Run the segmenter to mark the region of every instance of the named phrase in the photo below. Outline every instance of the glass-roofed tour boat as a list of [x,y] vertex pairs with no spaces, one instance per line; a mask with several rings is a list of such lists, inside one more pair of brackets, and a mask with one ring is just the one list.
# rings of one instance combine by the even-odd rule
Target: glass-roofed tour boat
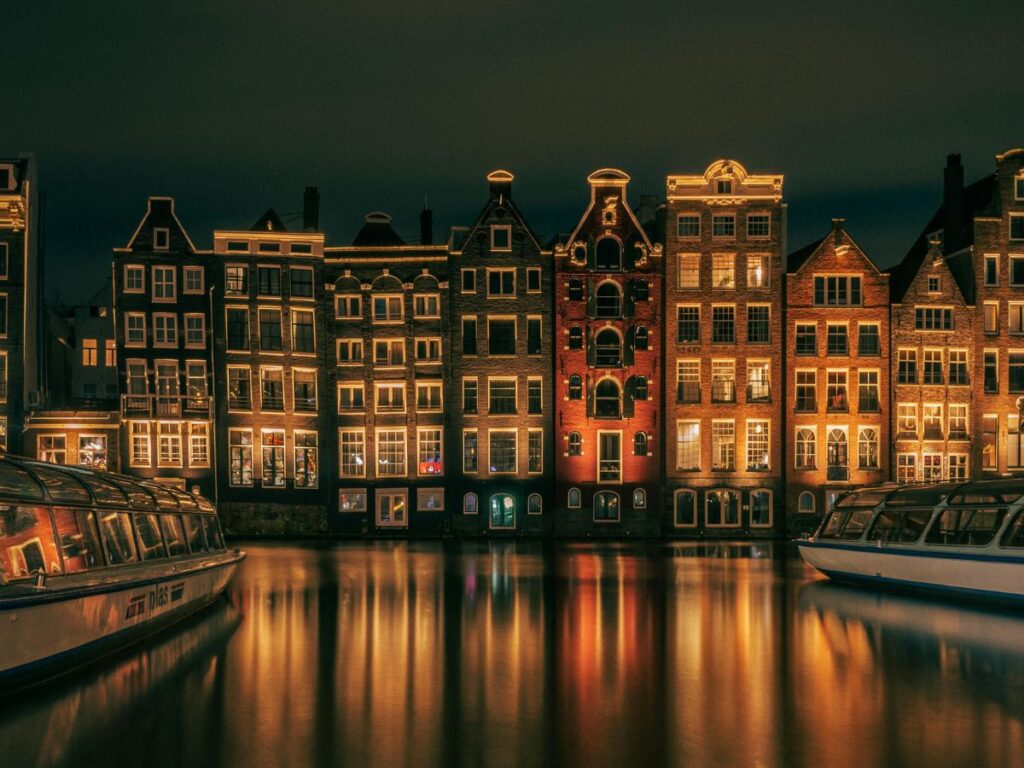
[[78,467],[53,465],[29,459],[0,455],[0,694],[68,670],[185,617],[212,603],[224,590],[245,553],[226,549],[213,505],[205,498],[154,482]]
[[1024,602],[1024,479],[1000,479],[921,486],[885,485],[854,490],[839,498],[813,536],[796,541],[805,562],[836,581],[941,593],[1002,602]]

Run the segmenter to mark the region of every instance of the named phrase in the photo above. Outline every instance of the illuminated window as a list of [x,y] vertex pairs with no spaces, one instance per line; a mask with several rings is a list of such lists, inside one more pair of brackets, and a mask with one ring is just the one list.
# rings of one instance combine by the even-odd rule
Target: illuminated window
[[443,442],[443,430],[439,427],[417,429],[417,475],[439,476],[444,474],[442,446]]
[[747,469],[751,471],[763,471],[769,469],[770,422],[766,420],[748,420],[746,437],[747,441]]
[[879,386],[879,372],[875,370],[862,370],[858,370],[858,412],[880,412]]
[[292,373],[293,385],[293,410],[298,413],[316,413],[318,409],[316,371],[308,369],[293,369]]
[[873,427],[861,427],[859,431],[858,444],[858,466],[862,469],[879,469],[879,436],[878,429]]
[[899,403],[897,406],[897,439],[916,439],[918,430],[917,425],[917,405],[912,403]]
[[719,403],[731,403],[736,401],[736,391],[735,360],[712,360],[711,401]]
[[621,482],[622,470],[622,441],[620,432],[598,432],[598,482]]
[[67,456],[66,435],[62,434],[56,434],[54,435],[39,435],[37,439],[37,457],[42,461],[58,464],[67,464]]
[[543,447],[543,431],[538,429],[531,429],[528,433],[528,456],[527,469],[528,473],[535,474],[542,473],[544,468]]
[[731,420],[712,420],[712,470],[734,470],[736,449],[735,440],[735,423]]
[[225,266],[225,295],[243,295],[248,293],[247,281],[248,273],[248,268],[244,265],[230,264]]
[[147,467],[151,465],[150,426],[148,422],[140,421],[131,421],[129,430],[130,440],[130,465],[137,467]]
[[431,512],[432,511],[443,511],[444,507],[444,488],[419,488],[417,491],[417,511]]
[[594,494],[593,503],[593,514],[595,521],[614,522],[619,520],[620,516],[620,498],[618,494],[610,491],[600,491]]
[[365,489],[339,489],[339,512],[346,513],[365,513],[367,509],[367,494]]
[[490,515],[489,522],[491,528],[499,529],[504,528],[514,528],[516,517],[516,503],[515,498],[511,494],[503,493],[491,495],[489,502],[489,509]]
[[712,259],[712,288],[719,289],[731,289],[736,287],[735,278],[735,256],[732,254],[713,254]]
[[266,411],[273,411],[280,412],[284,410],[284,393],[283,372],[282,368],[272,368],[262,367],[260,371],[261,391],[261,410]]
[[182,447],[181,422],[158,422],[158,467],[182,467]]
[[923,422],[924,434],[923,436],[925,440],[943,440],[943,429],[942,404],[923,404]]
[[797,429],[796,433],[795,450],[795,468],[803,470],[814,469],[816,466],[816,434],[814,428],[802,427]]
[[378,477],[398,477],[407,475],[407,449],[405,429],[377,429],[376,436],[377,473]]
[[844,370],[840,371],[831,370],[827,372],[827,412],[847,412],[849,409],[848,394],[848,372]]
[[954,404],[950,403],[948,407],[948,436],[950,440],[968,440],[968,406],[965,404]]
[[476,473],[478,470],[478,435],[477,430],[463,430],[463,440],[462,461],[463,471],[467,473]]
[[376,522],[379,527],[407,527],[407,504],[408,492],[404,489],[382,489],[377,491],[376,502]]
[[982,465],[983,469],[987,469],[994,470],[998,469],[998,415],[986,414],[982,418]]
[[338,436],[339,454],[339,477],[365,477],[365,463],[364,432],[360,430],[349,430],[341,429]]
[[967,477],[968,454],[949,454],[947,457],[947,478],[949,481],[958,482],[966,481]]
[[252,429],[229,429],[229,456],[230,486],[251,486],[253,482],[253,440]]
[[676,469],[680,471],[693,470],[700,470],[700,421],[677,421],[676,428]]
[[117,351],[116,340],[112,339],[107,339],[104,343],[105,361],[104,363],[105,367],[116,367],[117,363]]
[[747,402],[770,402],[770,361],[757,361],[749,360],[747,366],[747,385],[746,396]]
[[98,343],[97,339],[82,338],[82,365],[86,367],[93,367],[98,365]]
[[678,288],[683,289],[696,289],[700,287],[700,254],[679,254],[678,259]]
[[747,288],[770,288],[769,257],[765,255],[747,255]]

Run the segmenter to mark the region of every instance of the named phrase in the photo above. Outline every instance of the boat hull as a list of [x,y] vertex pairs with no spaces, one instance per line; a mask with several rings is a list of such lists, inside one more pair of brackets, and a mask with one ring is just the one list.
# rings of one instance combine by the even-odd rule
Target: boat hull
[[0,600],[0,690],[7,691],[23,687],[68,671],[149,635],[208,606],[223,593],[244,555],[227,552],[223,558],[194,567],[148,573],[144,578],[63,590]]
[[802,556],[807,563],[833,580],[854,584],[931,593],[1003,603],[1024,603],[1024,558],[958,551],[945,552],[929,551],[908,547],[879,547],[800,541],[798,547]]

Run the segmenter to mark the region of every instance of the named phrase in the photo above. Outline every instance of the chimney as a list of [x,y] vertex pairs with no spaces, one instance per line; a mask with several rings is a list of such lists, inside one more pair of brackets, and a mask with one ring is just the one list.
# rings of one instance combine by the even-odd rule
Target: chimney
[[317,232],[319,229],[319,195],[318,188],[314,186],[310,186],[305,189],[303,209],[303,230],[306,232]]
[[840,244],[844,228],[845,220],[844,218],[832,218],[832,227],[835,244]]
[[512,183],[514,179],[513,174],[507,171],[499,169],[491,172],[486,177],[489,184],[490,196],[493,198],[503,197],[507,199],[511,199]]
[[424,203],[424,207],[420,215],[420,241],[421,245],[433,245],[433,225],[432,210],[430,209],[426,197]]
[[945,212],[943,246],[946,253],[960,241],[965,224],[966,216],[964,194],[964,173],[960,154],[948,154],[944,174],[944,182],[943,201]]

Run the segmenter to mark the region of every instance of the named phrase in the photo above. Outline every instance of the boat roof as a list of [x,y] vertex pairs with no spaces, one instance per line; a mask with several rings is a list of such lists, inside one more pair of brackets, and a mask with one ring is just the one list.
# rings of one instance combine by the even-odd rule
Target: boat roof
[[158,511],[215,513],[214,505],[204,497],[152,481],[84,467],[53,464],[27,458],[0,454],[0,504],[26,502],[118,507],[133,511],[154,512]]
[[1024,496],[1024,478],[980,480],[963,483],[942,483],[923,485],[896,485],[892,483],[855,489],[837,501],[836,508],[873,508],[884,502],[887,507],[932,507],[946,499],[950,505],[1007,504],[1014,502]]

